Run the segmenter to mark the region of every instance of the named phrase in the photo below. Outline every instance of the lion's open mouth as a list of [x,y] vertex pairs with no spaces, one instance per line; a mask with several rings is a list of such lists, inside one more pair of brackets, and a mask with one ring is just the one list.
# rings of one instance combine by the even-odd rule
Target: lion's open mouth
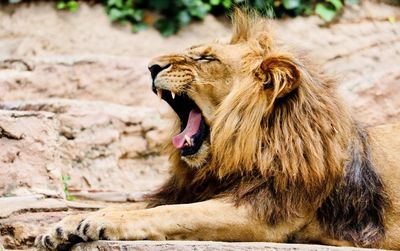
[[200,110],[194,101],[190,99],[188,95],[184,94],[179,95],[172,92],[168,90],[158,89],[153,89],[154,92],[160,97],[167,102],[176,113],[180,119],[181,123],[181,132],[172,138],[172,142],[175,147],[180,150],[182,156],[187,156],[195,154],[198,152],[204,140],[207,136],[209,132],[209,128],[205,122],[205,120]]

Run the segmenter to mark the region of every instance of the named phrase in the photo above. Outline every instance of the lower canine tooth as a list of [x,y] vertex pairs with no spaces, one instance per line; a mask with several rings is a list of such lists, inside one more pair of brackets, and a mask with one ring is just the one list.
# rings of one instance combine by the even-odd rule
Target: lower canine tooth
[[161,100],[162,96],[162,90],[161,89],[157,89],[157,95]]
[[187,135],[184,136],[186,141],[189,146],[192,146],[193,144],[192,139]]

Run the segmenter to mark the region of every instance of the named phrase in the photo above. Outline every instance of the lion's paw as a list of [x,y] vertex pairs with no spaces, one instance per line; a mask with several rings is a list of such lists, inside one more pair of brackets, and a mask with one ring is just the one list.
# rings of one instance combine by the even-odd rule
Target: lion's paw
[[87,241],[78,235],[77,227],[83,222],[86,215],[71,215],[66,217],[61,221],[47,233],[42,235],[37,236],[35,240],[35,246],[40,250],[58,250],[62,251],[64,250],[68,250],[75,244],[80,242]]
[[95,216],[90,216],[88,217],[80,223],[77,229],[77,232],[80,237],[86,241],[105,240],[115,239],[113,235],[111,233],[116,231],[112,231],[113,227],[112,223],[107,221],[106,218],[97,216],[93,215]]

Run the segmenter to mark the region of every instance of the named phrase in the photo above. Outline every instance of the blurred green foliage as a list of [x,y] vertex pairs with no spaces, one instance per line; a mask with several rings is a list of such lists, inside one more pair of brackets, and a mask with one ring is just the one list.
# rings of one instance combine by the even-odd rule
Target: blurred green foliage
[[[233,6],[241,6],[250,8],[256,10],[263,15],[271,17],[276,17],[306,15],[318,14],[326,22],[332,22],[343,9],[345,4],[356,4],[359,0],[99,0],[105,7],[107,13],[112,21],[132,24],[132,30],[136,32],[149,26],[152,25],[165,36],[169,36],[176,33],[179,29],[185,26],[194,20],[201,20],[209,13],[216,15],[226,14],[231,10]],[[76,11],[78,7],[79,1],[67,0],[57,0],[56,8],[63,10]],[[24,0],[5,0],[11,3],[16,3]],[[148,12],[155,12],[161,15],[147,15]],[[154,20],[148,16],[154,17],[157,16]]]
[[58,1],[57,4],[57,9],[64,10],[68,10],[72,12],[73,12],[77,11],[78,7],[79,6],[77,1],[70,0],[72,1]]
[[[161,17],[154,21],[154,27],[160,31],[165,36],[169,36],[177,32],[180,28],[185,26],[193,20],[201,20],[209,13],[216,15],[224,14],[229,12],[233,6],[242,6],[251,8],[256,10],[263,15],[271,17],[282,17],[286,15],[292,16],[317,14],[327,22],[331,22],[341,11],[345,4],[344,0],[245,0],[177,0],[173,1],[163,0],[104,0],[103,2],[106,6],[107,12],[113,21],[131,22],[133,31],[137,31],[147,27],[148,22],[146,22],[144,14],[146,10],[155,11],[161,14]],[[353,3],[358,0],[352,0]]]

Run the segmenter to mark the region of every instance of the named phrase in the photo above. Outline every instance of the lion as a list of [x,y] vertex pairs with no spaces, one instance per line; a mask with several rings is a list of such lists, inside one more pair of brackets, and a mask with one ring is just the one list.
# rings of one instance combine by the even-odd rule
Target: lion
[[400,139],[400,125],[390,125],[367,128],[357,123],[336,91],[336,81],[310,62],[306,58],[283,43],[273,33],[270,21],[236,8],[233,15],[233,34],[229,43],[215,42],[194,46],[181,53],[162,56],[152,60],[149,65],[153,91],[169,104],[176,115],[176,122],[167,146],[171,164],[171,176],[157,191],[146,197],[146,207],[128,206],[112,207],[91,213],[66,217],[46,234],[36,237],[36,247],[49,250],[67,250],[75,243],[96,240],[190,240],[313,243],[332,245],[400,249],[400,171],[399,167]]

